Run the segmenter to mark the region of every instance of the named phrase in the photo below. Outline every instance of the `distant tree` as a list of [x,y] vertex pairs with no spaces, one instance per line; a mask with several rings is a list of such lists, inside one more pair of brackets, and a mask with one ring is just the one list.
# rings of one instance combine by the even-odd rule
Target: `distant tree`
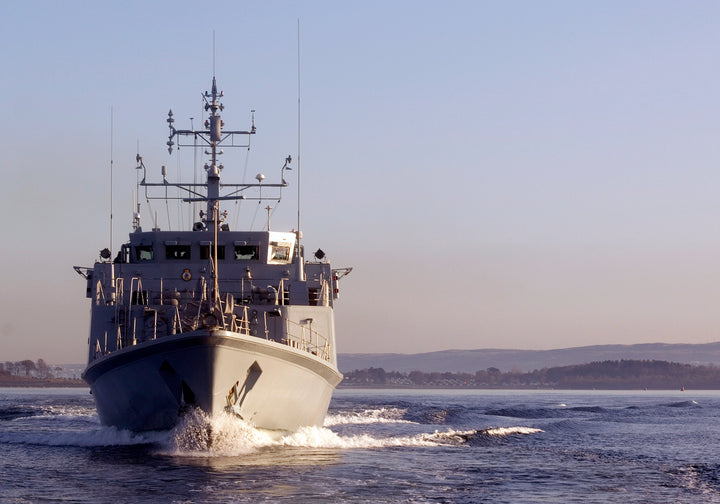
[[426,383],[427,379],[426,374],[420,371],[414,370],[409,373],[408,377],[414,384],[418,385],[422,385]]
[[[644,388],[659,388],[668,389],[684,387],[696,389],[720,389],[720,366],[700,366],[662,361],[621,360],[596,362],[585,364],[546,368],[525,373],[515,370],[505,373],[493,367],[473,373],[431,372],[427,373],[415,370],[407,374],[395,371],[386,371],[380,367],[353,371],[345,373],[345,383],[360,385],[366,384],[382,385],[403,383],[421,387],[457,386],[464,387],[549,387],[579,389],[588,388],[615,389]],[[5,362],[5,370],[9,369],[9,363]]]
[[371,382],[375,384],[386,384],[386,371],[382,368],[374,368],[372,367],[368,369],[368,376]]
[[486,369],[487,373],[488,383],[492,385],[496,385],[501,382],[502,374],[498,368],[494,367],[490,367]]
[[32,372],[36,371],[36,367],[34,362],[31,360],[24,360],[18,363],[22,371],[26,376],[30,376],[31,372]]
[[36,364],[37,374],[37,378],[45,379],[52,378],[52,374],[50,368],[42,358],[38,359]]

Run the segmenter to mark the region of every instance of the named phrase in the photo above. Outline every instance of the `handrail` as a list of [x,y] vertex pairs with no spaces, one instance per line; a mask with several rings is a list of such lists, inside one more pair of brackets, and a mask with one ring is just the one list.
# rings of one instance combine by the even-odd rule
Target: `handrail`
[[[325,360],[330,361],[330,344],[328,339],[317,331],[305,324],[286,319],[286,336],[285,340],[287,344],[313,354]],[[299,329],[300,335],[299,338],[292,329]],[[310,334],[306,339],[306,330]],[[313,338],[315,342],[313,345]]]
[[[204,285],[198,291],[188,292],[181,297],[170,298],[164,293],[153,291],[144,292],[141,277],[131,277],[129,296],[125,296],[123,278],[116,278],[116,286],[117,298],[115,324],[117,335],[116,349],[136,345],[143,341],[160,339],[167,335],[180,334],[189,329],[193,330],[201,325],[203,309],[208,307],[208,299],[203,300]],[[284,334],[274,335],[272,340],[314,355],[326,361],[330,361],[331,348],[329,339],[312,327],[312,319],[307,319],[301,322],[285,319]],[[264,327],[257,327],[259,335],[251,332],[253,325],[249,312],[252,307],[247,305],[236,305],[233,298],[228,294],[214,313],[223,318],[221,327],[226,327],[236,333],[271,340],[268,311],[263,310],[260,322]],[[165,304],[168,299],[177,299],[180,304]],[[100,302],[104,298],[104,294],[100,288],[97,295]],[[285,286],[281,281],[279,292],[283,292]],[[106,347],[100,354],[110,353]]]

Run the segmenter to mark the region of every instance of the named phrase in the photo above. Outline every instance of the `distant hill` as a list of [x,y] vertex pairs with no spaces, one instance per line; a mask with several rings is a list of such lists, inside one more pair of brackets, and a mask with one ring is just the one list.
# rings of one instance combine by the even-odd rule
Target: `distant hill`
[[549,350],[517,350],[499,349],[451,350],[413,354],[378,353],[374,354],[338,354],[340,372],[346,372],[373,367],[391,371],[409,372],[415,370],[426,372],[461,372],[472,373],[494,367],[505,373],[513,370],[525,372],[546,368],[581,364],[593,362],[625,360],[654,360],[703,365],[720,365],[720,342],[704,344],[665,344],[661,343],[626,345],[601,345]]

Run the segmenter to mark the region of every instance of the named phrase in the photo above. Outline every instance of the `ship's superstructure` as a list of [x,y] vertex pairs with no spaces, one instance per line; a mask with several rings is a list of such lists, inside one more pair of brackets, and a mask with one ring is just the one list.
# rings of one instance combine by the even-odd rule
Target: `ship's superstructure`
[[223,107],[214,76],[211,91],[203,95],[209,116],[202,129],[175,130],[172,110],[168,117],[170,154],[175,145],[207,148],[206,181],[201,183],[170,183],[163,167],[162,182],[147,182],[144,163],[139,154],[137,159],[147,199],[167,197],[168,188],[175,188],[185,202],[204,205],[190,231],[142,230],[137,213],[128,242],[123,244],[115,257],[107,248],[92,268],[74,268],[87,279],[87,297],[92,300],[88,363],[82,377],[91,387],[102,423],[138,431],[170,428],[187,407],[199,407],[209,414],[229,411],[263,429],[293,430],[304,425],[322,425],[333,390],[342,377],[337,369],[333,309],[338,290],[338,280],[351,269],[333,270],[319,249],[311,261],[305,262],[300,232],[255,231],[231,231],[221,203],[241,199],[264,201],[268,192],[286,187],[285,170],[290,169],[291,157],[285,159],[278,184],[266,183],[260,174],[256,183],[221,184],[220,147],[249,147],[251,136],[257,132],[254,123],[247,131],[224,131],[220,113]]

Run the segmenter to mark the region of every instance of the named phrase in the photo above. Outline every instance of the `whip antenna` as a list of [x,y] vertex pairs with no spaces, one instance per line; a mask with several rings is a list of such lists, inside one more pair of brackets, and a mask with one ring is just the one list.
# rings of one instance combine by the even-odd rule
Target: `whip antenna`
[[304,280],[304,266],[302,262],[304,259],[300,251],[301,229],[301,173],[300,169],[301,165],[301,157],[300,153],[301,147],[301,83],[300,79],[301,75],[300,70],[300,20],[298,17],[297,24],[297,86],[298,104],[297,117],[298,121],[297,130],[297,159],[296,163],[297,175],[297,248],[298,266],[300,281]]
[[110,266],[111,280],[111,289],[110,300],[113,305],[115,302],[115,280],[114,261],[112,260],[113,248],[113,141],[114,133],[113,129],[114,125],[113,110],[113,106],[111,106],[110,121],[110,199],[110,226],[110,250],[109,259],[111,262]]
[[112,254],[113,248],[113,135],[113,106],[111,106],[110,115],[110,196],[109,200],[110,204],[110,250]]

